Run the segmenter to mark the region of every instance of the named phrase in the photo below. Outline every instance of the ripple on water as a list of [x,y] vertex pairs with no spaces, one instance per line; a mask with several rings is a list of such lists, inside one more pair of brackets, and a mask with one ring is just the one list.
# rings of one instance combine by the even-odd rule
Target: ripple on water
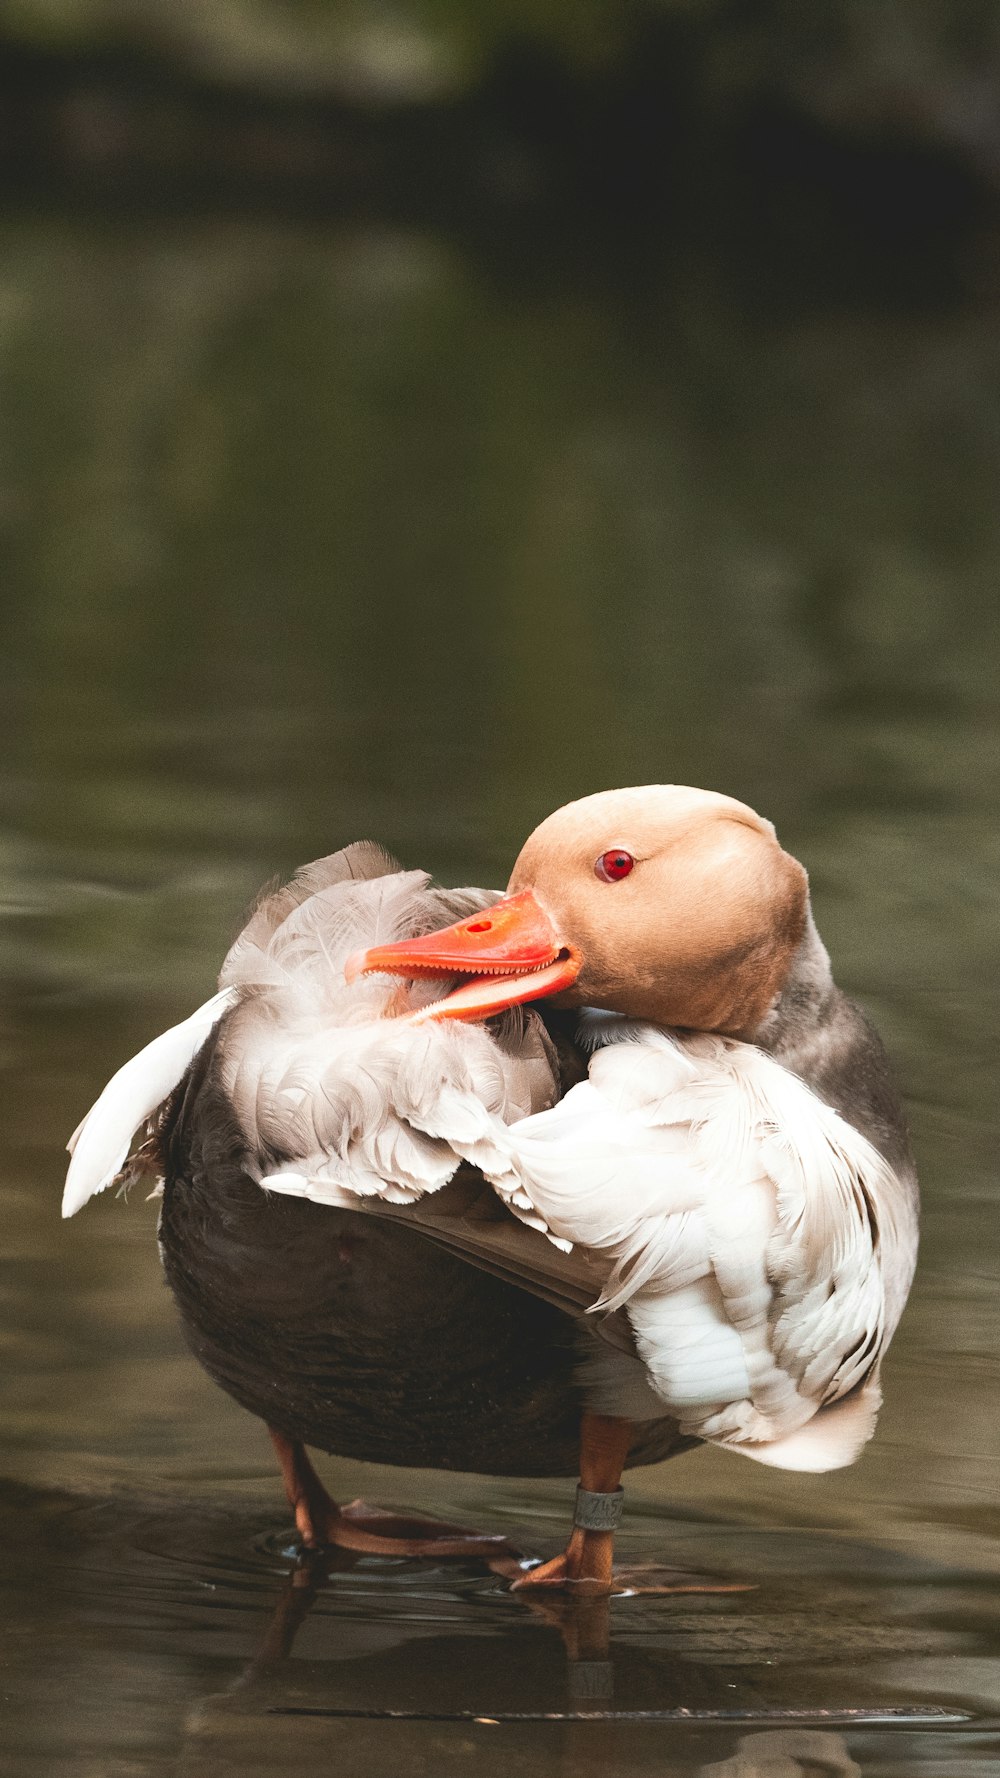
[[[475,1565],[332,1552],[302,1561],[288,1528],[241,1504],[83,1500],[7,1489],[4,1515],[14,1531],[1,1559],[19,1633],[8,1688],[14,1697],[13,1740],[23,1773],[48,1777],[88,1753],[102,1772],[112,1754],[134,1770],[217,1778],[234,1771],[328,1775],[331,1760],[353,1775],[476,1771],[534,1774],[599,1760],[603,1773],[673,1770],[719,1778],[796,1778],[799,1772],[952,1774],[980,1769],[1000,1748],[985,1740],[984,1718],[1000,1694],[1000,1641],[995,1604],[979,1593],[971,1610],[962,1577],[881,1555],[876,1571],[864,1546],[801,1531],[783,1534],[781,1573],[767,1577],[767,1551],[750,1531],[720,1540],[729,1572],[755,1575],[751,1592],[621,1599],[587,1609],[551,1598],[532,1606]],[[714,1528],[686,1527],[704,1567]],[[161,1765],[163,1749],[180,1747],[180,1768]],[[47,1660],[34,1666],[29,1650],[42,1645]]]

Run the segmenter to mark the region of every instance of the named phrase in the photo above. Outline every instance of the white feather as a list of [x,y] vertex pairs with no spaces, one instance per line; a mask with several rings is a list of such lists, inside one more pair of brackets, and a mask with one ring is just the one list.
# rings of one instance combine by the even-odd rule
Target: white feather
[[[829,1468],[851,1460],[872,1429],[879,1400],[874,1375],[897,1318],[886,1302],[885,1274],[911,1271],[914,1240],[903,1187],[870,1143],[776,1061],[748,1044],[708,1035],[680,1036],[612,1017],[589,1014],[590,1076],[550,1111],[525,1119],[496,1137],[506,1162],[485,1172],[508,1203],[525,1196],[552,1233],[581,1246],[606,1267],[606,1282],[595,1311],[626,1307],[650,1381],[685,1432],[784,1467]],[[880,1237],[876,1240],[868,1204],[880,1205]]]
[[72,1157],[67,1175],[62,1202],[62,1217],[69,1217],[114,1180],[122,1168],[134,1137],[174,1089],[216,1023],[235,999],[234,990],[226,988],[215,995],[187,1019],[157,1037],[115,1074],[66,1145]]
[[[482,1025],[447,1023],[412,1024],[398,1015],[425,1005],[444,991],[441,982],[372,976],[346,983],[343,966],[352,951],[430,931],[491,903],[491,891],[433,889],[424,873],[398,871],[369,878],[343,872],[340,855],[312,868],[262,906],[228,955],[220,980],[239,988],[239,1001],[219,1040],[220,1077],[243,1132],[249,1157],[268,1189],[339,1204],[375,1199],[403,1206],[442,1188],[468,1155],[497,1163],[496,1131],[550,1104],[558,1089],[554,1057],[540,1020],[531,1009],[518,1009],[506,1019],[502,1040]],[[514,1211],[540,1227],[542,1220],[524,1195]]]
[[855,1461],[874,1432],[882,1397],[876,1376],[862,1389],[844,1399],[821,1408],[802,1425],[786,1435],[767,1442],[741,1441],[720,1441],[721,1445],[765,1465],[801,1472],[820,1473],[847,1466]]
[[[497,1161],[493,1130],[549,1105],[559,1089],[555,1054],[534,1010],[516,1008],[496,1031],[469,1024],[412,1025],[397,1015],[418,1009],[445,991],[439,982],[423,979],[405,984],[381,974],[347,983],[343,967],[352,951],[429,931],[490,905],[496,893],[476,889],[438,890],[422,872],[402,872],[377,848],[363,843],[309,866],[259,905],[224,961],[219,994],[181,1025],[159,1037],[115,1076],[78,1132],[79,1146],[67,1178],[63,1212],[68,1215],[115,1179],[133,1137],[172,1091],[215,1022],[227,1012],[218,1052],[219,1075],[245,1139],[244,1166],[266,1188],[354,1206],[372,1197],[403,1206],[444,1186],[462,1163],[462,1150]],[[542,1220],[523,1194],[514,1212],[540,1228]]]

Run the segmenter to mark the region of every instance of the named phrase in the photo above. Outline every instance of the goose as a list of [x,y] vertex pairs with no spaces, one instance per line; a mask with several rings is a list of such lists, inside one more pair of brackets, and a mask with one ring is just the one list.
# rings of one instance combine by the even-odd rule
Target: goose
[[772,1467],[818,1472],[851,1464],[875,1429],[883,1358],[908,1296],[917,1252],[918,1190],[903,1112],[880,1038],[864,1013],[837,988],[811,912],[806,871],[752,808],[716,791],[657,785],[593,793],[550,814],[523,844],[505,892],[440,888],[365,841],[309,865],[259,904],[223,962],[217,993],[118,1071],[72,1137],[63,1215],[146,1169],[158,1175],[160,1257],[192,1352],[218,1384],[268,1425],[303,1543],[408,1553],[504,1555],[506,1540],[330,1499],[306,1446],[354,1459],[493,1475],[578,1477],[572,1524],[563,1553],[514,1575],[517,1587],[568,1586],[609,1593],[626,1467],[657,1462],[703,1442]]

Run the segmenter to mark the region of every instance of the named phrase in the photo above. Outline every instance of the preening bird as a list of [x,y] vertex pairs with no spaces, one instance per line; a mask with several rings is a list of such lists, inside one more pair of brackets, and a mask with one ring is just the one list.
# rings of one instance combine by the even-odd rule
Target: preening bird
[[67,1216],[130,1168],[152,1164],[162,1177],[161,1254],[191,1348],[213,1378],[269,1426],[304,1542],[442,1554],[497,1550],[503,1541],[331,1501],[305,1453],[307,1444],[356,1459],[499,1475],[580,1476],[573,1528],[564,1554],[519,1576],[519,1587],[578,1581],[608,1591],[624,1467],[657,1461],[702,1440],[775,1467],[817,1471],[851,1463],[873,1431],[880,1400],[880,1366],[910,1289],[917,1247],[917,1189],[902,1112],[879,1038],[862,1012],[837,989],[810,911],[806,873],[755,811],[729,797],[676,785],[592,794],[551,814],[523,845],[505,893],[441,889],[365,842],[312,864],[259,905],[223,963],[217,994],[122,1068],[75,1133],[63,1207]]

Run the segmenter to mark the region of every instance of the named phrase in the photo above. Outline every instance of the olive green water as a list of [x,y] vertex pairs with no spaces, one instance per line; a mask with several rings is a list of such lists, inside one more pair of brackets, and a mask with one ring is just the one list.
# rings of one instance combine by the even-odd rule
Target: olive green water
[[[405,231],[220,223],[98,225],[28,217],[0,229],[0,507],[4,753],[1,785],[7,1061],[2,1122],[3,1669],[5,1769],[25,1778],[240,1773],[662,1772],[772,1778],[800,1772],[947,1775],[996,1770],[1000,1642],[993,1587],[1000,1570],[995,916],[1000,802],[1000,357],[995,308],[840,308],[818,296],[760,314],[711,264],[689,252],[661,269],[566,264],[536,241],[503,253]],[[921,1272],[886,1373],[887,1402],[874,1446],[852,1472],[791,1477],[708,1451],[633,1479],[624,1548],[754,1584],[750,1593],[621,1600],[579,1646],[476,1571],[351,1559],[334,1572],[295,1572],[290,1529],[262,1429],[213,1388],[185,1353],[157,1270],[154,1204],[100,1200],[69,1225],[57,1220],[65,1139],[116,1065],[208,995],[221,955],[259,883],[352,838],[371,836],[446,879],[502,884],[521,839],[558,802],[605,785],[669,779],[732,791],[770,815],[811,874],[816,914],[842,983],[869,1003],[894,1051],[910,1105],[927,1204]],[[330,1465],[333,1489],[470,1517],[550,1551],[565,1531],[569,1489]]]

